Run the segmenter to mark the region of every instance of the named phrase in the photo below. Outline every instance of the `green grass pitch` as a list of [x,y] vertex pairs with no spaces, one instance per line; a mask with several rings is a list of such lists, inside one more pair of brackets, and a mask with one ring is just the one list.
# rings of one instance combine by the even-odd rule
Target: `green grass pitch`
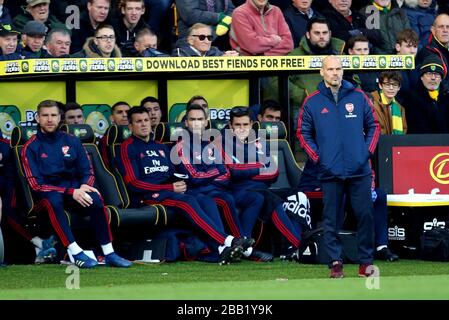
[[66,273],[66,266],[54,265],[16,265],[0,268],[0,299],[147,299],[192,300],[238,299],[249,300],[268,299],[272,300],[339,299],[449,299],[449,263],[429,262],[414,260],[403,260],[395,263],[375,262],[380,271],[380,277],[371,279],[357,277],[357,265],[345,265],[344,271],[347,276],[343,279],[328,279],[329,271],[325,265],[307,265],[290,262],[276,261],[272,263],[256,263],[247,261],[237,264],[223,266],[199,262],[183,262],[145,265],[139,264],[133,265],[131,269],[117,269],[106,267],[100,267],[90,270],[79,270],[79,289],[66,289],[66,282],[73,286],[73,274]]

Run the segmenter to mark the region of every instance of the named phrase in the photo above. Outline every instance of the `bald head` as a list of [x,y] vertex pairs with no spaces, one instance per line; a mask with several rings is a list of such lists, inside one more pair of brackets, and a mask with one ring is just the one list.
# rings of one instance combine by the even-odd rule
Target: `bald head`
[[335,56],[329,56],[323,59],[322,67],[320,71],[320,75],[321,75],[326,86],[336,90],[341,86],[343,75],[343,71],[341,62],[339,58]]
[[448,47],[449,43],[449,15],[445,14],[439,14],[435,19],[433,24],[431,28],[431,31],[434,37],[441,43],[445,46]]

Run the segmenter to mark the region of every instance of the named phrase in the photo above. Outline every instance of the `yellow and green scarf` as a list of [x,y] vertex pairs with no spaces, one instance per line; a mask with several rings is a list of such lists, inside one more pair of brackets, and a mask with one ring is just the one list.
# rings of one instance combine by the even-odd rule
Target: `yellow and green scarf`
[[391,9],[391,2],[387,7],[383,7],[379,5],[374,1],[372,1],[372,4],[381,12],[388,13]]
[[392,125],[392,134],[397,135],[399,135],[404,134],[403,127],[403,123],[402,118],[401,109],[399,105],[394,98],[391,102],[388,102],[388,100],[381,90],[379,94],[380,94],[381,102],[382,104],[391,107]]

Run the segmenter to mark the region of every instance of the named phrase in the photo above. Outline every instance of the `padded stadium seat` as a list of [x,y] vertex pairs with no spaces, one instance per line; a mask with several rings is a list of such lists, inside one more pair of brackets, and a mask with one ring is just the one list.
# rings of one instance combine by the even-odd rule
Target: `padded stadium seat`
[[25,218],[31,216],[36,208],[34,200],[23,169],[22,162],[20,154],[23,146],[37,131],[37,126],[24,126],[22,127],[15,127],[11,134],[11,139],[10,144],[12,148],[12,152],[13,156],[14,166],[17,172],[17,176],[16,174],[19,189],[16,195],[18,197],[17,202],[20,207],[21,211],[25,214]]
[[272,141],[277,144],[277,153],[270,150],[271,152],[277,160],[279,169],[279,176],[276,182],[271,185],[271,189],[295,188],[299,185],[299,181],[302,171],[299,167],[295,159],[287,139],[287,130],[283,122],[254,122],[253,128],[260,137],[261,130],[264,130],[265,137],[268,141]]
[[[14,164],[16,172],[18,192],[16,193],[19,212],[25,220],[35,219],[39,216],[43,217],[46,222],[49,220],[47,215],[43,216],[39,215],[44,212],[44,208],[34,199],[32,191],[27,181],[23,168],[21,153],[23,145],[37,132],[37,126],[23,126],[19,127],[15,127],[12,132],[10,144],[11,144]],[[78,215],[65,211],[70,225],[76,228],[85,228],[89,222],[87,217],[81,217]],[[110,222],[110,213],[108,209],[109,219]],[[40,219],[38,223],[42,222]]]
[[107,161],[110,167],[108,168],[113,174],[116,180],[120,193],[122,197],[123,203],[124,208],[128,208],[130,201],[126,188],[121,176],[117,174],[117,171],[115,170],[114,161],[113,149],[112,147],[114,143],[117,139],[116,135],[121,133],[122,137],[122,141],[126,139],[131,135],[131,131],[129,130],[128,126],[119,126],[119,128],[113,124],[108,129],[105,134],[106,138],[106,152],[105,156],[107,157]]
[[106,169],[95,142],[95,136],[92,128],[88,125],[62,125],[61,130],[75,135],[80,138],[87,152],[92,164],[96,180],[95,187],[99,190],[103,197],[105,204],[111,213],[111,219],[110,223],[112,228],[130,228],[138,226],[140,228],[150,230],[155,227],[167,225],[167,215],[165,209],[161,206],[147,206],[139,208],[128,208],[129,199],[124,200],[117,182],[113,174]]
[[185,129],[184,123],[182,122],[161,122],[155,127],[154,132],[154,140],[161,143],[173,143],[177,141],[177,136],[178,138],[177,131],[180,130]]

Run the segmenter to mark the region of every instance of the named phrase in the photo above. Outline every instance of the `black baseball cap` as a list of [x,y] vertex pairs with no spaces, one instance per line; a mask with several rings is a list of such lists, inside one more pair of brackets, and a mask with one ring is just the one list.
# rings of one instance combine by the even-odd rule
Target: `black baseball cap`
[[17,34],[15,35],[20,35],[20,32],[16,30],[11,26],[13,25],[7,24],[1,24],[0,22],[0,36],[4,37],[5,36],[12,35]]

